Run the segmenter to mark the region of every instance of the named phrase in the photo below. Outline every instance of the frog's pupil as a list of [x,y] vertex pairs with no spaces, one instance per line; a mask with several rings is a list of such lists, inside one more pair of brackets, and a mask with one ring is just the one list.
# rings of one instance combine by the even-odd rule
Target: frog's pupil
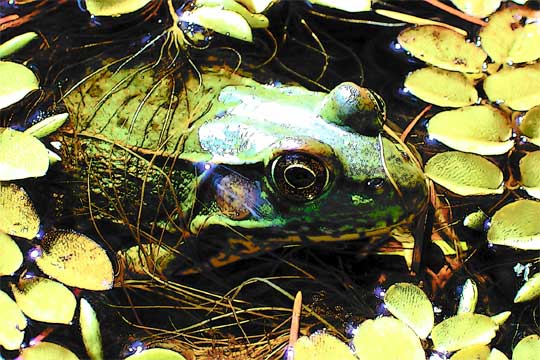
[[310,169],[300,164],[295,164],[287,167],[284,172],[284,178],[287,183],[291,186],[298,189],[303,189],[307,188],[311,186],[315,183],[317,175]]
[[377,190],[382,189],[385,183],[385,180],[382,178],[374,178],[367,181],[367,186],[370,188],[374,190]]

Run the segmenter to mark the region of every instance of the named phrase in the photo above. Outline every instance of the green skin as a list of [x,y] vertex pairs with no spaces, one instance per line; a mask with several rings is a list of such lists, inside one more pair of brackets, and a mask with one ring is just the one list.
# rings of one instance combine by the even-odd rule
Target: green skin
[[133,224],[136,228],[156,226],[200,238],[217,229],[222,240],[224,227],[230,230],[225,237],[238,241],[257,240],[257,247],[238,251],[252,254],[271,243],[352,240],[385,233],[398,226],[409,224],[412,217],[420,212],[427,202],[427,189],[423,171],[404,154],[400,145],[380,135],[383,116],[380,101],[373,92],[350,83],[341,84],[328,94],[310,91],[298,86],[263,85],[247,77],[236,75],[225,69],[215,72],[207,70],[201,78],[182,79],[186,89],[180,98],[173,90],[179,81],[172,76],[161,77],[149,66],[133,69],[123,69],[115,74],[105,69],[70,93],[64,100],[71,117],[71,128],[64,129],[63,141],[68,144],[64,158],[78,171],[82,168],[82,183],[90,186],[92,216]]

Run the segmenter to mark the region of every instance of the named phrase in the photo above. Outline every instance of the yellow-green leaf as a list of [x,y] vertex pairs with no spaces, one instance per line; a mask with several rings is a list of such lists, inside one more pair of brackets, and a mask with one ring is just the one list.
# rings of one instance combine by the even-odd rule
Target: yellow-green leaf
[[42,254],[36,260],[37,265],[44,273],[58,280],[67,285],[90,290],[106,290],[112,288],[114,276],[112,264],[106,253],[100,245],[84,235],[75,232],[59,230],[48,232],[43,238],[41,244]]
[[482,71],[482,66],[488,55],[480,48],[471,42],[467,42],[464,36],[452,30],[445,27],[434,25],[420,25],[422,26],[411,27],[404,30],[398,35],[398,41],[401,46],[417,58],[443,69],[455,71],[477,73]]
[[481,18],[487,17],[497,10],[501,4],[501,0],[451,0],[454,5],[463,12],[474,17]]
[[34,206],[25,190],[17,185],[0,182],[0,215],[0,231],[11,235],[29,239],[35,238],[39,230],[40,220]]
[[451,151],[437,154],[429,159],[425,167],[425,174],[435,182],[460,195],[476,195],[499,194],[503,192],[503,175],[499,168],[491,162],[478,155]]
[[72,352],[63,346],[48,342],[41,342],[36,345],[26,348],[22,350],[20,356],[21,360],[50,360],[54,359],[71,360],[78,360],[78,357]]
[[540,250],[540,223],[538,220],[540,212],[540,202],[531,200],[519,200],[504,206],[495,213],[492,218],[490,227],[487,233],[487,239],[492,244],[508,246],[520,249],[531,250]]
[[244,6],[235,0],[197,0],[196,5],[198,7],[216,7],[220,9],[231,11],[237,13],[243,17],[247,22],[251,28],[267,28],[269,24],[268,18],[264,15],[251,12]]
[[45,175],[49,166],[49,159],[48,152],[44,145],[37,139],[31,135],[8,128],[0,128],[0,181],[7,181],[35,177],[39,177]]
[[475,345],[459,350],[455,354],[451,356],[450,360],[487,360],[489,356],[490,352],[490,348],[485,345]]
[[23,312],[30,318],[39,321],[54,323],[68,324],[72,321],[76,305],[76,300],[72,292],[65,286],[55,281],[46,278],[38,277],[24,278],[20,280],[18,286],[11,283],[11,288],[17,303]]
[[350,348],[344,343],[332,335],[322,332],[313,333],[310,337],[304,336],[300,337],[295,343],[293,348],[294,360],[330,360],[332,359],[357,360]]
[[478,94],[471,80],[461,73],[444,70],[433,67],[425,67],[417,70],[409,74],[405,81],[405,86],[412,94],[425,101],[432,104],[445,107],[460,107],[470,105],[476,102],[478,98]]
[[279,0],[238,0],[236,1],[244,5],[250,12],[255,13],[260,13],[264,11],[274,4],[274,3]]
[[0,252],[1,256],[0,261],[0,276],[6,275],[10,275],[19,269],[22,264],[23,260],[23,256],[21,251],[17,245],[10,236],[0,231]]
[[386,292],[384,299],[385,304],[388,310],[396,317],[412,328],[421,339],[425,339],[429,334],[434,324],[434,314],[432,305],[425,293],[416,285],[408,283],[396,283],[389,288]]
[[511,315],[511,311],[505,311],[498,314],[491,316],[491,318],[494,322],[496,324],[499,326],[500,326],[506,322],[510,316]]
[[347,0],[308,0],[310,3],[349,12],[356,12],[367,11],[371,10],[371,4],[372,0],[353,0],[355,1]]
[[88,355],[91,360],[102,360],[103,358],[102,339],[98,320],[95,311],[85,298],[81,298],[80,303],[80,310],[79,323],[80,325],[82,338]]
[[540,83],[540,65],[537,64],[523,66],[519,68],[506,68],[494,74],[489,76],[484,80],[483,87],[490,101],[501,103],[515,110],[523,111],[528,110],[537,105],[540,105],[540,86],[537,85]]
[[440,112],[431,118],[428,124],[428,130],[429,136],[454,149],[466,152],[471,152],[483,155],[489,155],[502,154],[513,148],[514,142],[510,139],[512,135],[512,129],[506,115],[502,112],[488,105],[480,105],[463,107],[458,109]]
[[540,353],[540,336],[534,334],[526,337],[521,340],[516,346],[513,350],[512,356],[512,360],[537,360]]
[[425,360],[425,355],[419,339],[413,330],[401,321],[391,317],[382,317],[372,320],[366,320],[359,326],[353,339],[353,343],[356,354],[363,360],[397,359],[404,360]]
[[141,9],[148,4],[152,0],[86,0],[86,8],[92,15],[97,16],[111,16],[115,17],[130,13],[135,12]]
[[511,6],[497,12],[491,16],[487,25],[481,29],[479,34],[483,48],[496,63],[518,63],[534,61],[540,57],[540,48],[538,44],[540,41],[540,12],[523,6]]
[[37,38],[38,38],[38,34],[34,32],[27,32],[20,35],[14,37],[6,41],[0,45],[0,59],[4,58],[11,55],[15,53],[27,45],[32,41]]
[[24,133],[28,134],[37,138],[41,138],[49,135],[56,131],[60,127],[63,125],[69,116],[69,113],[60,113],[62,114],[57,114],[46,118],[37,123],[24,131]]
[[503,353],[499,350],[495,348],[492,348],[490,353],[488,357],[488,360],[508,360],[508,359],[504,353]]
[[474,230],[479,231],[483,231],[484,229],[484,224],[488,217],[481,209],[477,211],[469,214],[464,218],[463,225]]
[[479,314],[467,313],[462,313],[446,319],[434,327],[431,335],[435,350],[442,351],[456,351],[474,345],[487,345],[495,335],[498,326],[487,316]]
[[519,303],[533,300],[540,297],[540,273],[536,273],[536,274],[529,278],[525,283],[518,291],[514,299],[514,303]]
[[17,63],[6,61],[0,61],[0,110],[19,101],[31,91],[38,89],[39,85],[39,81],[32,71],[23,65]]
[[519,125],[519,129],[524,136],[526,136],[528,141],[540,147],[540,104],[530,109],[523,117]]
[[15,350],[19,348],[24,338],[24,330],[27,326],[27,322],[25,317],[16,303],[4,292],[0,290],[0,346],[1,346],[8,350]]
[[151,348],[153,349],[148,349],[136,354],[127,357],[123,360],[186,360],[185,357],[178,353],[168,349],[158,348]]
[[540,150],[536,150],[538,151],[531,152],[525,155],[519,162],[519,166],[521,177],[520,183],[527,192],[530,195],[540,200]]
[[185,11],[181,14],[180,19],[188,23],[193,23],[230,37],[249,42],[253,41],[251,28],[248,22],[239,14],[233,11],[221,9],[218,7],[200,7],[189,11]]
[[467,279],[463,286],[457,311],[457,314],[466,313],[473,313],[476,307],[478,296],[478,292],[477,287],[475,283],[472,279]]

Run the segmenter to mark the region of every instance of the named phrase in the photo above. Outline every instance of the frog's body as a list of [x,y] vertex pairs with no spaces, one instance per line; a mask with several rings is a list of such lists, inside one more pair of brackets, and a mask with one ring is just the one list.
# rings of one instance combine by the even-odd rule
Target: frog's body
[[[329,94],[310,91],[298,86],[264,85],[224,68],[217,71],[207,69],[201,77],[192,76],[181,79],[177,74],[161,75],[152,67],[147,66],[113,72],[104,70],[72,91],[65,99],[72,123],[63,133],[67,152],[64,157],[73,160],[74,169],[82,166],[90,189],[90,208],[94,217],[106,217],[136,225],[137,229],[159,225],[170,230],[179,230],[201,243],[216,228],[222,240],[241,246],[239,252],[253,253],[272,243],[351,240],[388,232],[400,224],[408,223],[425,205],[427,192],[422,170],[405,155],[401,146],[381,135],[382,108],[376,95],[351,83],[342,83]],[[229,262],[232,258],[220,256],[210,260],[214,265]]]

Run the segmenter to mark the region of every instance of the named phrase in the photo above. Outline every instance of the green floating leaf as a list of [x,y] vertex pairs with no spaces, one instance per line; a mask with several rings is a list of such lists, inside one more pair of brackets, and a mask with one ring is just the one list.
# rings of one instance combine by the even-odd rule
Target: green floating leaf
[[353,0],[355,1],[347,0],[307,0],[312,4],[328,7],[344,11],[351,12],[358,12],[367,11],[371,10],[371,6],[372,0]]
[[540,57],[540,48],[538,44],[540,41],[540,11],[536,11],[530,8],[519,6],[512,6],[501,10],[491,16],[486,26],[482,27],[479,34],[483,48],[495,63],[518,63],[534,61]]
[[534,334],[526,337],[521,340],[516,346],[513,351],[512,356],[512,360],[531,360],[538,359],[538,354],[540,354],[540,336]]
[[[425,354],[419,339],[411,328],[401,321],[390,317],[381,317],[374,320],[366,320],[359,326],[353,339],[353,343],[356,354],[363,360],[397,359],[404,360],[425,360]],[[389,340],[391,344],[389,347]]]
[[507,358],[506,355],[499,350],[495,348],[492,348],[490,353],[488,357],[488,360],[508,360],[508,356]]
[[27,326],[27,322],[25,317],[16,303],[4,292],[0,290],[0,346],[4,347],[7,350],[18,350],[24,338],[24,330]]
[[62,114],[57,114],[46,118],[37,123],[24,131],[27,134],[37,138],[41,138],[50,135],[63,125],[69,116],[69,113],[60,113]]
[[512,129],[505,114],[491,106],[487,105],[481,105],[477,106],[468,106],[453,110],[440,112],[431,118],[428,124],[428,130],[429,136],[454,149],[466,152],[471,152],[483,155],[492,155],[505,153],[513,147],[514,143],[510,138],[512,135]]
[[8,275],[12,274],[19,269],[23,261],[23,257],[22,253],[16,243],[12,240],[10,236],[0,231],[0,253],[2,256],[0,262],[0,276]]
[[76,300],[72,292],[65,286],[55,281],[46,278],[38,277],[24,278],[20,280],[18,286],[11,283],[11,288],[17,304],[28,317],[34,320],[52,323],[68,324],[72,321],[76,306]]
[[540,250],[540,223],[538,220],[538,214],[540,214],[540,202],[531,200],[519,200],[506,205],[497,211],[492,217],[490,227],[487,233],[487,239],[491,244],[508,246],[520,249],[531,250]]
[[201,7],[188,11],[184,11],[181,15],[179,19],[188,23],[193,23],[230,37],[249,42],[253,41],[251,28],[246,19],[236,12],[228,10],[221,9],[218,7]]
[[45,175],[49,166],[49,157],[48,152],[44,145],[37,139],[34,136],[8,128],[0,128],[0,181],[7,181],[35,177],[39,177]]
[[498,326],[487,316],[479,314],[467,313],[462,313],[446,319],[434,327],[431,335],[435,350],[440,351],[456,351],[474,345],[487,345],[495,335]]
[[471,80],[461,73],[444,70],[433,67],[425,67],[417,70],[409,74],[405,81],[405,86],[412,94],[425,101],[432,104],[445,107],[460,107],[470,105],[476,102],[478,98],[478,94]]
[[515,110],[525,111],[530,109],[535,106],[540,104],[540,86],[537,85],[540,83],[540,64],[534,64],[525,66],[518,68],[506,68],[494,74],[489,76],[485,79],[483,84],[484,90],[490,101],[504,104]]
[[16,36],[11,39],[6,41],[0,45],[0,59],[4,58],[13,54],[23,48],[36,38],[38,38],[38,34],[34,32],[27,32],[20,35]]
[[271,7],[274,3],[278,1],[279,0],[238,0],[236,1],[244,5],[250,12],[255,13],[260,13],[266,10]]
[[476,195],[499,194],[503,192],[503,175],[499,168],[491,162],[478,155],[451,151],[437,154],[429,159],[425,167],[425,174],[435,182],[460,195]]
[[152,0],[86,0],[86,8],[92,15],[97,16],[110,16],[115,17],[130,13],[135,12],[141,9],[148,4]]
[[91,360],[102,360],[103,358],[102,339],[98,320],[95,312],[90,304],[83,298],[80,299],[80,311],[79,322],[83,341],[88,355]]
[[293,346],[294,360],[331,359],[356,360],[356,358],[350,348],[344,343],[332,335],[322,332],[313,333],[310,337],[304,336],[300,337]]
[[470,359],[479,360],[488,360],[490,353],[490,348],[485,345],[472,345],[474,346],[467,347],[458,351],[450,357],[450,360],[472,360]]
[[519,125],[519,129],[524,136],[526,136],[528,141],[540,147],[540,104],[530,109],[523,117]]
[[484,224],[488,217],[481,209],[477,211],[469,214],[464,218],[463,225],[471,229],[478,231],[483,231],[484,229]]
[[476,307],[478,296],[478,292],[477,287],[475,283],[472,279],[467,279],[463,287],[457,311],[457,314],[466,313],[473,313]]
[[498,314],[491,316],[491,318],[494,322],[496,324],[499,326],[500,326],[506,322],[510,316],[511,315],[511,311],[505,311]]
[[151,348],[153,349],[148,349],[136,354],[127,357],[123,360],[186,360],[185,357],[178,353],[168,349],[158,348]]
[[39,88],[39,81],[32,71],[23,65],[17,63],[6,61],[0,61],[0,110],[17,102],[26,96],[30,92]]
[[0,215],[0,231],[11,235],[29,239],[35,238],[39,230],[40,220],[33,204],[24,189],[14,184],[9,184],[0,182]]
[[42,240],[41,245],[42,255],[36,259],[37,266],[46,274],[58,280],[67,285],[84,289],[93,290],[107,290],[112,288],[114,277],[112,264],[103,248],[91,239],[81,234],[75,232],[59,230],[46,233]]
[[20,356],[21,360],[50,360],[54,359],[71,360],[78,360],[78,357],[72,352],[63,346],[48,342],[41,342],[36,345],[29,347],[25,348],[21,351]]
[[[136,245],[124,251],[119,252],[119,257],[125,259],[128,271],[143,275],[157,271],[162,272],[166,269],[167,265],[175,258],[175,254],[173,252],[162,246],[150,244],[144,244],[140,246]],[[150,267],[147,260],[150,260]]]
[[480,1],[476,0],[451,0],[454,5],[463,12],[474,17],[481,18],[487,17],[497,10],[501,4],[501,0],[484,0]]
[[540,297],[540,273],[536,273],[536,274],[529,278],[525,283],[518,291],[514,299],[514,303],[518,303],[530,301]]
[[398,35],[398,41],[401,46],[417,58],[443,69],[454,71],[477,73],[482,71],[482,66],[488,55],[480,48],[471,42],[467,42],[464,36],[452,30],[445,27],[434,25],[420,25],[422,26],[411,27],[404,30]]
[[527,192],[530,195],[540,200],[540,150],[526,154],[523,158],[520,159],[519,164],[521,179],[520,181],[523,187]]
[[416,285],[408,283],[398,283],[391,286],[386,292],[384,299],[385,304],[388,310],[396,317],[412,328],[421,339],[425,339],[432,330],[434,323],[434,314],[432,305],[425,293]]
[[200,8],[205,7],[216,7],[219,9],[231,11],[237,13],[243,17],[247,22],[251,28],[267,28],[269,24],[269,21],[267,17],[261,14],[251,12],[244,6],[235,0],[197,0],[196,6]]

